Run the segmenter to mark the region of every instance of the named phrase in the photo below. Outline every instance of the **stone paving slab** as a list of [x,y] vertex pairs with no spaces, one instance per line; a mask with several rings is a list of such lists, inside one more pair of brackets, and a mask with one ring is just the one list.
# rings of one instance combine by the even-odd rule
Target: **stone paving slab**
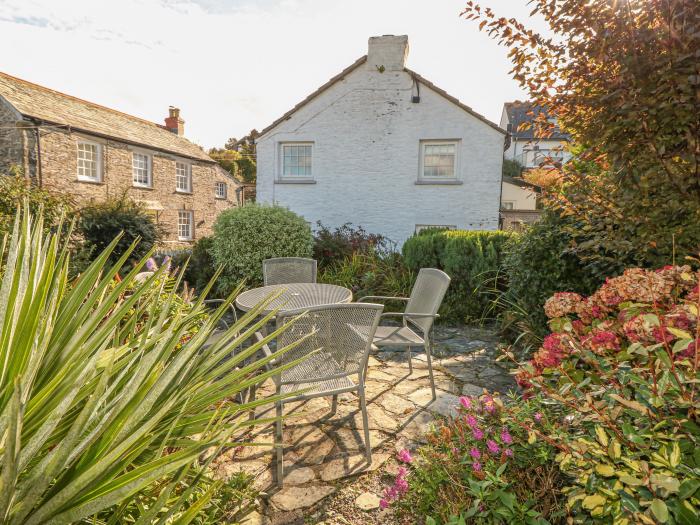
[[[433,359],[437,398],[432,399],[426,355],[421,347],[412,352],[413,373],[409,372],[408,357],[405,350],[384,350],[373,354],[369,359],[366,392],[373,461],[367,466],[364,451],[364,434],[358,396],[353,393],[340,395],[336,412],[331,414],[331,397],[285,404],[284,447],[285,482],[283,490],[276,489],[274,478],[274,458],[272,447],[246,447],[228,450],[213,462],[214,476],[224,479],[242,470],[256,476],[256,486],[269,495],[254,523],[302,525],[306,523],[343,524],[396,523],[391,513],[377,509],[381,490],[361,490],[364,485],[380,486],[389,483],[385,474],[396,470],[395,453],[405,447],[414,450],[423,442],[426,433],[437,418],[450,416],[456,413],[460,395],[480,395],[484,388],[505,392],[515,387],[512,378],[495,361],[499,341],[495,332],[483,328],[438,326],[436,330]],[[273,439],[273,425],[254,427],[251,433],[251,441],[271,443]],[[274,384],[269,380],[258,389],[258,397],[274,395]],[[272,417],[275,409],[268,406],[255,410],[258,418]]]

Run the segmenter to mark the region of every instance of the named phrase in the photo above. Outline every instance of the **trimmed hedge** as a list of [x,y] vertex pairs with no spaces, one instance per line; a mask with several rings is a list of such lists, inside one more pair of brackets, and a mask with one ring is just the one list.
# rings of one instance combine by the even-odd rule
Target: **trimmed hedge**
[[504,255],[504,249],[509,239],[515,235],[511,232],[499,231],[431,230],[427,230],[408,239],[403,247],[404,262],[409,269],[417,272],[420,268],[429,267],[438,268],[446,272],[452,280],[440,312],[442,317],[454,321],[471,321],[481,319],[489,314],[494,296],[493,291],[501,286],[498,276]]

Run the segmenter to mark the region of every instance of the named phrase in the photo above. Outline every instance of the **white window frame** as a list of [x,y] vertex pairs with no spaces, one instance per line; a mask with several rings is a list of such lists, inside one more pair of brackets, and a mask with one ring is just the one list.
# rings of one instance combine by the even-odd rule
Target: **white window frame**
[[[226,182],[220,181],[215,181],[215,190],[214,195],[215,193],[215,198],[220,199],[227,199],[228,186]],[[221,186],[223,189],[223,193],[219,193],[219,189]]]
[[[192,167],[191,163],[183,161],[177,160],[176,159],[175,164],[176,192],[183,193],[192,193]],[[186,188],[181,188],[179,184],[180,182],[180,174],[178,171],[179,167],[184,167],[186,180]]]
[[[91,182],[102,182],[102,168],[103,164],[102,153],[102,144],[90,140],[79,138],[76,144],[76,173],[78,181]],[[92,177],[80,174],[80,145],[82,144],[90,145],[95,147],[96,165],[96,176]]]
[[[153,188],[153,159],[151,154],[147,152],[138,150],[132,150],[132,186],[140,188]],[[138,168],[134,165],[137,155],[143,156],[146,158],[148,183],[146,184],[136,181],[136,174],[134,170],[143,168]]]
[[[279,180],[294,180],[309,181],[314,179],[314,142],[302,141],[297,142],[293,141],[287,141],[285,142],[281,142],[279,146]],[[306,146],[310,147],[310,156],[311,160],[310,173],[308,174],[299,175],[285,174],[285,166],[284,162],[285,158],[285,147]]]
[[[460,140],[454,139],[436,140],[438,139],[432,139],[428,140],[420,140],[420,153],[419,180],[430,181],[455,181],[459,180],[458,174],[460,173]],[[427,146],[449,146],[454,146],[454,155],[453,172],[451,176],[425,176],[425,154]]]
[[[515,209],[515,201],[507,200],[506,201],[502,201],[501,208],[505,211],[511,211]],[[506,206],[510,204],[510,207]]]
[[[194,239],[194,215],[192,210],[178,210],[177,232],[178,240],[181,241],[190,241]],[[183,216],[187,216],[189,221],[189,235],[182,235],[181,230],[182,225],[181,220]]]

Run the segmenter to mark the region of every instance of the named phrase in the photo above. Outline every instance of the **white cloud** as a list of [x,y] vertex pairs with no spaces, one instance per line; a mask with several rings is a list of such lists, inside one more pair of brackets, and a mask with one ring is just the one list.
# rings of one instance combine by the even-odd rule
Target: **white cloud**
[[[458,18],[465,0],[275,0],[0,0],[0,71],[161,123],[170,104],[181,106],[188,137],[206,146],[222,145],[228,137],[245,135],[251,128],[263,128],[365,52],[368,36],[385,34],[409,34],[411,49],[408,66],[493,120],[498,120],[503,101],[523,96],[516,83],[509,78],[506,51],[476,29],[476,25]],[[516,3],[511,0],[491,0],[486,3],[507,15],[527,16],[526,0]]]

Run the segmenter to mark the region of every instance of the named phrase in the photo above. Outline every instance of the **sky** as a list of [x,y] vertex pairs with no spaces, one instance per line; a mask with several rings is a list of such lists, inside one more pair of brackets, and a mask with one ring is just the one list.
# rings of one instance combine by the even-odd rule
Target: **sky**
[[[254,128],[261,130],[366,52],[368,37],[386,34],[408,34],[410,49],[407,66],[496,123],[505,101],[526,98],[524,93],[509,75],[508,51],[479,31],[476,24],[458,17],[467,0],[0,0],[0,71],[161,124],[170,104],[181,108],[187,138],[205,147],[222,146],[229,137],[242,137]],[[492,7],[500,16],[514,16],[527,23],[527,0],[481,0],[482,5]]]

